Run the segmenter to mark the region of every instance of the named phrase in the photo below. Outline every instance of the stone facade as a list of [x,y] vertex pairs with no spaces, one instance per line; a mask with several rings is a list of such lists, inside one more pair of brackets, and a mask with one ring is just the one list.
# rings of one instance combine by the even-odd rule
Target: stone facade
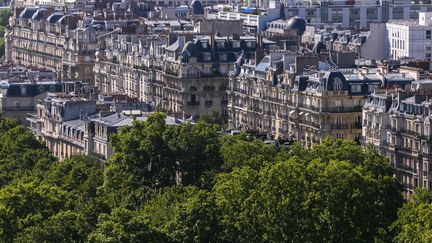
[[430,114],[431,116],[432,103],[430,97],[430,93],[432,86],[432,82],[428,80],[426,81],[417,81],[413,83],[413,88],[407,91],[391,90],[378,90],[369,96],[363,108],[363,145],[372,145],[383,155],[389,158],[390,162],[395,169],[395,176],[405,185],[405,195],[407,199],[411,198],[415,188],[420,187],[430,189],[432,188],[432,158],[432,132]]
[[238,74],[231,77],[228,92],[228,102],[229,124],[232,128],[240,128],[244,130],[267,132],[269,136],[281,139],[293,139],[304,143],[308,146],[318,143],[327,136],[355,140],[360,140],[362,131],[362,109],[365,95],[370,94],[376,88],[382,86],[409,86],[414,79],[400,74],[365,73],[354,70],[330,71],[315,71],[297,75],[289,70],[290,62],[290,56],[282,53],[271,53],[256,64],[246,61],[239,70]]
[[226,117],[227,113],[226,109],[227,101],[225,89],[228,85],[228,72],[234,68],[235,62],[240,55],[253,55],[257,44],[255,37],[218,37],[213,35],[197,37],[188,34],[181,33],[167,37],[168,47],[164,42],[163,37],[152,36],[140,37],[124,36],[118,35],[106,40],[104,47],[99,49],[95,68],[96,78],[96,84],[103,93],[124,93],[143,101],[154,102],[156,109],[181,117],[195,117],[201,114],[214,111]]

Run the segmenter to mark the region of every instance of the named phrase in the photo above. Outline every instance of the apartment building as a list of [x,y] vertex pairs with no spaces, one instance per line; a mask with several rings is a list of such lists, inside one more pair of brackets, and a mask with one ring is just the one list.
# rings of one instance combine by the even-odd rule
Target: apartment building
[[[132,125],[133,120],[147,120],[145,114],[151,111],[151,106],[147,103],[125,101],[107,100],[93,100],[85,98],[81,95],[57,94],[51,94],[42,101],[37,104],[37,110],[36,114],[29,115],[27,119],[30,123],[30,128],[38,139],[44,142],[48,148],[54,155],[62,160],[71,156],[81,154],[93,155],[105,159],[109,158],[112,153],[112,150],[109,139],[111,134],[116,132],[119,128]],[[180,120],[171,117],[167,117],[167,124],[180,124]]]
[[234,68],[235,62],[239,56],[253,55],[257,46],[256,37],[240,36],[230,36],[220,37],[213,35],[194,35],[181,32],[167,36],[145,35],[147,36],[114,35],[105,41],[104,47],[99,48],[95,68],[97,86],[105,94],[120,93],[135,97],[142,101],[154,102],[156,109],[181,117],[197,117],[202,113],[206,113],[214,111],[226,117],[227,113],[226,108],[227,101],[225,89],[228,85],[228,72]]
[[63,80],[81,80],[92,84],[94,76],[92,71],[97,40],[97,35],[99,31],[95,23],[88,19],[84,19],[78,15],[55,12],[51,9],[37,8],[29,8],[16,9],[15,15],[11,18],[10,27],[6,32],[5,37],[6,61],[17,63],[28,66],[45,67],[55,71],[59,73],[59,77]]
[[327,23],[332,24],[339,23],[343,28],[364,29],[368,29],[371,23],[384,23],[390,20],[416,20],[419,16],[419,12],[432,12],[432,4],[414,4],[407,0],[397,1],[382,0],[352,1],[292,1],[260,0],[251,0],[238,3],[231,3],[231,5],[222,5],[215,7],[208,7],[209,11],[207,18],[232,19],[239,19],[243,20],[245,25],[254,26],[258,32],[262,31],[268,21],[274,20],[273,16],[281,17],[280,14],[281,5],[284,8],[284,17],[289,18],[297,16],[305,20],[307,24],[312,24]]
[[[244,63],[237,74],[231,77],[228,90],[228,105],[229,125],[233,128],[262,132],[267,132],[268,136],[281,139],[293,139],[302,142],[308,146],[318,143],[327,136],[335,138],[342,138],[359,141],[362,133],[362,107],[365,101],[364,97],[379,87],[409,87],[413,79],[410,75],[395,73],[385,73],[381,70],[360,70],[352,69],[328,71],[312,71],[296,74],[295,70],[291,69],[293,62],[289,55],[282,53],[271,53],[256,64],[249,62]],[[308,62],[302,62],[303,67]]]
[[363,108],[363,144],[367,145],[371,144],[383,155],[389,158],[391,164],[395,169],[395,176],[405,185],[405,195],[407,199],[411,199],[415,188],[420,187],[432,190],[432,145],[431,140],[432,132],[430,119],[432,103],[430,97],[430,93],[432,86],[432,81],[428,80],[422,80],[413,82],[412,89],[407,91],[391,90],[378,90],[369,96]]
[[428,12],[420,12],[418,20],[406,21],[391,21],[386,24],[387,29],[386,48],[388,57],[396,59],[407,57],[418,59],[431,59],[432,53],[432,13]]
[[43,99],[47,96],[48,92],[55,93],[61,93],[74,92],[81,84],[78,82],[71,81],[61,82],[51,80],[49,81],[32,81],[26,80],[10,82],[6,80],[4,81],[0,81],[0,111],[3,116],[14,118],[18,120],[21,124],[26,125],[30,124],[26,119],[28,113],[36,113],[36,106],[39,100]]

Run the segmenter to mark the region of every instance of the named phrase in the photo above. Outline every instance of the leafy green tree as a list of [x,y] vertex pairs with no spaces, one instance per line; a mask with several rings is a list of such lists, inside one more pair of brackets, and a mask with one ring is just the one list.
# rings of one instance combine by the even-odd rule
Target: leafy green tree
[[149,228],[147,221],[141,216],[137,214],[137,212],[122,208],[114,208],[110,214],[101,214],[97,230],[93,232],[89,235],[89,240],[92,242],[163,242],[165,238],[159,233]]
[[112,142],[114,153],[110,159],[106,161],[106,168],[104,174],[104,191],[109,199],[111,205],[116,206],[125,205],[129,208],[137,208],[143,204],[148,195],[154,188],[158,188],[175,184],[176,168],[175,160],[173,160],[173,154],[164,140],[163,136],[167,127],[165,123],[165,115],[161,113],[154,113],[144,122],[135,121],[133,126],[121,129],[119,133],[112,136]]
[[50,217],[44,221],[39,224],[32,226],[28,227],[18,234],[15,240],[18,242],[83,242],[86,240],[87,234],[81,230],[81,223],[85,223],[78,214],[71,211],[60,211],[60,212]]
[[136,122],[130,127],[121,130],[119,134],[113,136],[112,141],[114,152],[113,156],[106,162],[104,189],[114,206],[122,205],[132,209],[139,208],[156,189],[177,184],[193,185],[201,185],[202,176],[218,170],[222,162],[219,154],[218,125],[199,122],[195,125],[185,124],[174,126],[166,126],[165,121],[165,115],[160,113],[154,113],[144,122]]
[[73,210],[72,212],[77,214],[76,218],[80,218],[80,231],[84,234],[88,234],[96,228],[99,214],[109,212],[109,208],[103,196],[98,193],[98,188],[103,185],[103,165],[101,161],[94,157],[86,156],[75,156],[61,162],[59,161],[53,164],[49,172],[46,176],[45,181],[50,184],[60,187],[63,190],[67,192],[64,204],[66,208]]
[[12,9],[3,9],[1,10],[0,11],[0,26],[4,26],[2,27],[8,26],[9,22],[9,19],[13,14],[11,10]]
[[[260,242],[275,241],[314,242],[318,241],[331,242],[353,242],[364,241],[369,242],[377,240],[387,241],[391,237],[388,230],[389,225],[396,217],[396,211],[402,205],[401,188],[400,184],[393,179],[390,166],[385,159],[371,151],[362,149],[350,142],[339,140],[326,140],[323,144],[319,145],[310,150],[293,150],[293,156],[285,161],[280,161],[273,164],[267,163],[258,171],[246,166],[234,168],[233,173],[219,174],[214,190],[216,204],[221,215],[220,220],[222,231],[221,238],[225,241],[249,241]],[[356,155],[349,153],[355,151]]]
[[32,133],[24,127],[9,119],[0,119],[0,187],[16,178],[32,176],[41,179],[51,165],[56,159],[51,154],[45,146],[35,139]]
[[274,162],[276,158],[277,152],[275,145],[268,145],[264,144],[261,140],[250,140],[245,137],[241,136],[223,136],[220,138],[221,142],[221,147],[220,152],[224,162],[223,161],[222,169],[225,171],[231,171],[233,168],[243,166],[248,166],[255,169],[259,169],[266,162]]
[[169,241],[176,242],[217,242],[218,228],[219,230],[216,209],[212,195],[208,191],[192,186],[186,187],[174,187],[163,189],[150,200],[140,212],[149,220],[149,224],[160,232],[164,233],[168,237]]
[[200,178],[209,171],[218,171],[222,163],[222,159],[219,152],[220,148],[218,131],[220,126],[200,121],[196,125],[189,124],[185,124],[178,126],[173,126],[166,130],[164,138],[171,152],[174,156],[172,161],[177,165],[176,168],[177,175],[179,175],[181,184],[186,185],[200,185]]
[[19,182],[10,184],[0,189],[0,224],[1,228],[0,233],[0,238],[6,241],[11,241],[16,237],[17,233],[24,231],[26,228],[34,226],[42,222],[46,219],[60,211],[63,207],[63,203],[65,199],[65,192],[56,187],[44,184]]
[[415,193],[412,201],[405,204],[398,212],[398,219],[393,223],[392,228],[396,233],[394,240],[396,242],[432,242],[432,193],[424,189],[417,189]]

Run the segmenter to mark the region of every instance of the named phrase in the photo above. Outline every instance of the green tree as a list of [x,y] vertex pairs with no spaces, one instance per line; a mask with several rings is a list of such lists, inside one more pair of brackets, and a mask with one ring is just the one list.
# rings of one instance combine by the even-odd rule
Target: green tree
[[151,199],[140,212],[149,220],[149,224],[160,232],[164,233],[168,237],[169,241],[176,242],[217,242],[218,228],[219,230],[216,209],[212,195],[208,191],[192,186],[186,187],[171,187],[162,190]]
[[3,26],[4,27],[9,25],[9,19],[13,14],[11,10],[12,9],[4,9],[0,10],[0,26]]
[[104,188],[112,203],[117,206],[122,205],[132,209],[139,208],[151,194],[156,189],[177,184],[191,185],[200,185],[208,183],[200,181],[204,175],[208,176],[219,169],[222,162],[219,154],[218,125],[199,122],[195,125],[187,124],[168,126],[165,122],[165,115],[160,113],[154,113],[144,122],[134,122],[133,126],[121,130],[119,134],[112,136],[114,154],[106,163]]
[[[72,215],[76,218],[80,219],[79,228],[81,233],[86,235],[95,229],[98,219],[99,214],[109,212],[109,208],[103,196],[98,193],[98,189],[103,185],[103,165],[101,161],[94,157],[86,156],[75,156],[62,162],[58,161],[53,164],[49,172],[46,176],[45,182],[59,187],[66,192],[65,208],[70,209],[76,216]],[[73,218],[68,217],[68,221]]]
[[412,201],[405,204],[398,212],[398,219],[393,223],[392,228],[396,233],[394,240],[396,242],[432,242],[432,193],[424,189],[417,189],[415,193]]
[[147,221],[136,212],[123,208],[114,208],[110,214],[101,214],[97,230],[93,232],[89,235],[89,240],[92,242],[164,242],[164,236],[148,227]]
[[172,159],[176,167],[177,175],[179,175],[181,184],[186,185],[200,185],[201,177],[208,172],[220,170],[219,169],[222,163],[222,159],[219,152],[220,148],[218,131],[220,126],[208,123],[200,120],[197,124],[193,125],[189,123],[178,126],[173,126],[166,130],[164,138],[172,154],[175,155]]
[[234,167],[248,166],[255,169],[259,169],[266,162],[275,162],[277,153],[276,147],[273,145],[268,145],[264,144],[261,140],[249,139],[243,136],[223,136],[220,138],[221,142],[221,147],[220,152],[223,159],[223,163],[222,168],[225,171],[231,171]]
[[0,233],[0,238],[6,241],[11,241],[16,237],[17,233],[24,231],[26,228],[34,226],[42,222],[46,219],[60,211],[63,207],[63,203],[65,199],[65,192],[56,187],[44,184],[19,182],[15,182],[0,189],[0,224],[1,228]]
[[124,205],[130,208],[137,208],[141,206],[153,189],[168,186],[175,184],[176,166],[172,153],[168,146],[165,142],[163,136],[167,127],[165,123],[165,115],[161,113],[154,113],[144,122],[135,121],[133,126],[121,129],[119,133],[112,136],[112,142],[114,153],[110,159],[106,161],[106,168],[104,174],[104,191],[109,199],[111,205],[116,206]]
[[81,230],[81,223],[85,223],[78,214],[71,211],[60,211],[60,212],[50,217],[44,221],[36,225],[28,227],[18,234],[15,240],[18,242],[83,242],[86,240],[87,234]]
[[37,141],[34,136],[29,130],[9,119],[0,119],[0,187],[16,178],[34,176],[37,178],[41,179],[55,160],[55,159],[44,145]]
[[[310,150],[293,150],[293,156],[287,160],[274,163],[267,163],[258,171],[246,166],[234,168],[233,173],[219,174],[214,189],[216,204],[221,215],[222,241],[275,241],[314,242],[318,241],[331,242],[353,242],[364,241],[369,242],[377,240],[387,241],[390,237],[388,227],[396,217],[396,211],[402,205],[401,188],[400,183],[393,179],[391,167],[386,160],[372,151],[362,149],[350,142],[339,140],[328,140]],[[355,150],[356,154],[349,154]]]

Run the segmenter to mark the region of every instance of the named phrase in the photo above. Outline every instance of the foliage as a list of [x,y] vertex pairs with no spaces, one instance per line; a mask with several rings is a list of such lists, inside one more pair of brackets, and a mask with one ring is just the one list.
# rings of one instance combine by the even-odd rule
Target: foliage
[[0,119],[0,240],[7,242],[181,242],[353,242],[422,241],[427,242],[431,240],[430,226],[432,194],[422,191],[417,192],[414,202],[402,206],[401,184],[393,178],[393,170],[386,159],[371,149],[361,148],[353,142],[327,139],[309,150],[296,143],[287,149],[265,144],[244,134],[236,136],[219,135],[220,125],[216,119],[203,116],[196,124],[166,125],[164,113],[155,113],[145,121],[135,121],[133,126],[124,128],[111,138],[114,155],[104,162],[89,156],[76,156],[64,161],[57,161],[49,152],[29,131],[11,119]]
[[191,184],[199,185],[201,176],[212,170],[216,170],[220,165],[218,137],[218,126],[199,121],[196,125],[186,124],[175,126],[166,126],[165,121],[165,115],[161,113],[155,113],[150,116],[146,122],[134,122],[133,126],[122,130],[119,134],[112,136],[112,143],[115,153],[106,163],[104,188],[112,203],[117,206],[123,205],[134,210],[142,205],[152,192],[156,189],[181,183],[187,185]]
[[0,238],[10,242],[15,236],[18,233],[29,227],[35,226],[52,215],[58,213],[62,207],[65,197],[65,192],[56,187],[45,184],[39,184],[34,182],[30,183],[22,182],[19,182],[5,186],[0,190]]
[[274,162],[277,152],[274,145],[265,145],[261,140],[256,140],[248,141],[246,137],[236,136],[224,136],[220,138],[221,142],[221,154],[224,162],[221,168],[226,171],[231,171],[234,167],[248,166],[255,169],[259,169],[266,162]]
[[212,242],[217,240],[216,234],[218,227],[217,215],[212,195],[208,191],[192,186],[186,187],[172,187],[161,190],[141,211],[149,220],[150,225],[166,235],[170,241],[195,242]]
[[11,9],[4,9],[0,10],[0,26],[4,26],[3,27],[8,25],[9,23],[9,19],[13,14]]
[[221,214],[222,241],[252,241],[256,242],[275,241],[314,242],[318,241],[331,242],[349,242],[387,240],[389,236],[388,226],[396,219],[396,211],[402,205],[401,188],[399,183],[392,178],[391,170],[383,158],[368,150],[363,150],[351,142],[340,140],[333,141],[329,139],[309,150],[292,151],[295,155],[287,160],[265,165],[258,171],[247,166],[235,168],[232,173],[220,174],[218,178],[214,189],[216,204],[220,209]]
[[398,219],[393,223],[392,228],[396,233],[394,240],[396,242],[432,242],[432,193],[424,189],[417,189],[412,202],[406,203],[398,212]]
[[97,230],[91,233],[89,237],[90,241],[95,242],[163,242],[165,237],[149,228],[145,219],[137,213],[124,208],[116,208],[109,214],[101,214]]
[[55,159],[46,148],[46,147],[34,138],[33,134],[15,121],[7,118],[8,119],[0,119],[0,187],[17,178],[34,176],[41,178]]

